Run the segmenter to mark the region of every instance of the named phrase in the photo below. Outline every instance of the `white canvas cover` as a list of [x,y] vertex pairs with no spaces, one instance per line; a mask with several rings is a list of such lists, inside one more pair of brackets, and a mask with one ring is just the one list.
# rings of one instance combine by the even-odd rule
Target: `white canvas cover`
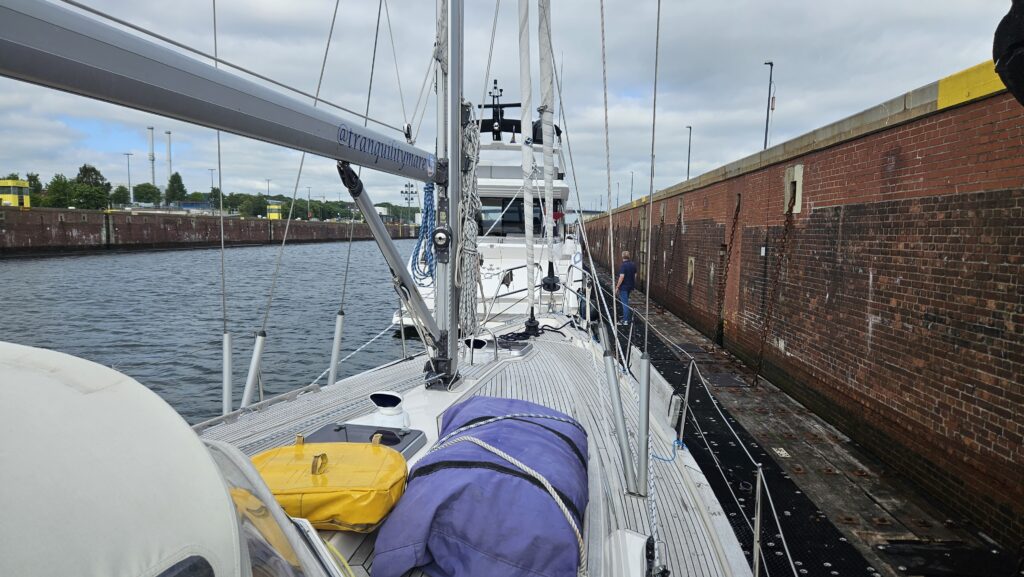
[[210,455],[185,421],[153,392],[131,378],[101,365],[54,351],[0,342],[0,547],[0,575],[66,576],[71,575],[154,576],[188,556],[202,556],[219,576],[239,575],[240,553],[235,514],[225,486]]

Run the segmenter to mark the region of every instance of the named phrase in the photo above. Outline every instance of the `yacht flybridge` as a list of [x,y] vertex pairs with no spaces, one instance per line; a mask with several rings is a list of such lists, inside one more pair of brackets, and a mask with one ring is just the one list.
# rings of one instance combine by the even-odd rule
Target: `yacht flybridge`
[[[300,386],[282,396],[260,399],[256,384],[265,333],[259,332],[239,408],[232,406],[232,369],[224,364],[224,415],[189,428],[164,401],[126,375],[65,354],[0,343],[0,420],[7,434],[0,452],[0,575],[296,576],[467,577],[471,575],[590,576],[751,575],[749,562],[699,467],[679,440],[686,404],[637,350],[621,351],[608,302],[581,261],[578,241],[560,216],[568,200],[553,115],[554,91],[549,0],[538,0],[541,91],[539,123],[516,127],[495,97],[490,120],[473,120],[474,110],[463,98],[463,0],[440,1],[437,57],[438,117],[450,119],[433,154],[336,116],[311,102],[284,95],[81,12],[34,0],[0,0],[0,74],[286,146],[338,162],[339,176],[364,214],[393,275],[393,284],[427,351],[341,380],[334,379],[344,314],[339,311],[329,383]],[[429,287],[417,282],[385,231],[353,164],[431,183],[437,188],[437,212],[428,248],[435,266]],[[531,111],[528,0],[519,0],[522,111]],[[520,154],[518,169],[501,154]]]
[[[580,300],[567,291],[542,291],[544,278],[557,278],[578,292],[583,286],[583,257],[577,235],[565,222],[570,190],[565,180],[565,162],[559,125],[553,125],[554,140],[552,144],[553,168],[551,220],[553,227],[550,243],[547,237],[546,205],[542,193],[545,187],[543,164],[543,128],[539,119],[528,123],[524,134],[521,120],[506,118],[506,111],[523,108],[520,102],[502,103],[503,90],[496,79],[489,95],[493,102],[478,106],[492,114],[479,119],[481,139],[476,167],[476,186],[479,198],[476,248],[480,265],[479,282],[477,286],[477,316],[484,327],[499,326],[510,319],[529,315],[531,308],[537,311],[556,310],[571,315],[578,311]],[[428,306],[433,310],[434,278],[428,274],[414,275],[417,286]],[[422,271],[432,257],[422,240],[409,262],[410,272]],[[414,327],[414,320],[399,310],[393,320],[406,327]],[[435,229],[432,223],[425,223],[419,234],[421,239],[430,239]],[[528,118],[529,112],[524,110],[522,116]],[[433,205],[432,197],[424,204]],[[533,210],[526,208],[529,200]],[[533,256],[529,258],[528,243]]]

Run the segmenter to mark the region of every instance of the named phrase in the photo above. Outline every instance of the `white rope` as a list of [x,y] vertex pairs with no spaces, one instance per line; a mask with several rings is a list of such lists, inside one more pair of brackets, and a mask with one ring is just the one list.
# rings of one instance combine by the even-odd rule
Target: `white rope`
[[470,442],[490,452],[515,466],[542,484],[560,509],[570,526],[577,541],[579,553],[579,566],[577,575],[587,575],[587,564],[586,547],[580,530],[575,520],[565,504],[554,488],[544,476],[518,460],[499,449],[475,437],[463,436],[435,446],[430,451],[431,453],[448,447],[460,442]]
[[[471,122],[463,129],[463,147],[464,155],[468,160],[468,170],[462,173],[462,201],[459,208],[462,238],[458,250],[458,267],[456,271],[456,287],[476,287],[479,278],[480,264],[477,244],[478,228],[476,217],[480,210],[481,204],[477,187],[476,169],[479,158],[479,129],[476,122]],[[475,334],[478,328],[477,309],[477,290],[460,290],[459,308],[460,328],[467,334]]]
[[443,444],[453,437],[465,432],[485,425],[503,420],[519,418],[532,418],[553,420],[572,425],[585,433],[585,431],[579,424],[572,420],[567,418],[550,415],[535,413],[513,413],[490,418],[479,422],[463,426],[454,430],[437,441],[438,444]]
[[343,362],[365,349],[368,346],[382,336],[392,329],[396,325],[393,321],[390,325],[373,337],[368,341],[350,353],[339,361],[339,363]]

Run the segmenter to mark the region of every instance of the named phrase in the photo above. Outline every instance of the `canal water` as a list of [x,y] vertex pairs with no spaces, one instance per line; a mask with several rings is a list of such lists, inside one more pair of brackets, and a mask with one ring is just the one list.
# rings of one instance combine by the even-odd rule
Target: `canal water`
[[[57,350],[97,362],[130,375],[160,395],[192,424],[219,414],[221,399],[221,326],[220,249],[121,253],[0,260],[0,293],[3,297],[4,318],[0,325],[0,340]],[[335,318],[341,299],[348,243],[286,245],[266,330],[267,340],[262,372],[265,395],[275,395],[309,384],[328,367]],[[228,327],[234,338],[234,406],[238,407],[252,350],[254,333],[261,327],[279,246],[229,248],[226,252]],[[351,243],[351,260],[345,306],[343,357],[389,326],[398,301],[378,246],[372,242]],[[401,341],[392,329],[343,364],[338,375],[347,376],[401,357]],[[402,255],[407,259],[416,241],[396,241]],[[423,350],[418,340],[409,340],[410,350]]]

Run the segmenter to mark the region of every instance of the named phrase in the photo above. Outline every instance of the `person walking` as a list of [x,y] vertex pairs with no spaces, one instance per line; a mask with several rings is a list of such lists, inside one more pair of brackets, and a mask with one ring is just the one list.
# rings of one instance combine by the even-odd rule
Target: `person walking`
[[629,294],[635,287],[635,280],[637,269],[636,265],[631,260],[629,251],[624,251],[621,253],[622,259],[622,263],[619,268],[615,289],[619,297],[623,312],[623,316],[619,323],[624,326],[630,324],[632,319],[632,311],[629,305]]

